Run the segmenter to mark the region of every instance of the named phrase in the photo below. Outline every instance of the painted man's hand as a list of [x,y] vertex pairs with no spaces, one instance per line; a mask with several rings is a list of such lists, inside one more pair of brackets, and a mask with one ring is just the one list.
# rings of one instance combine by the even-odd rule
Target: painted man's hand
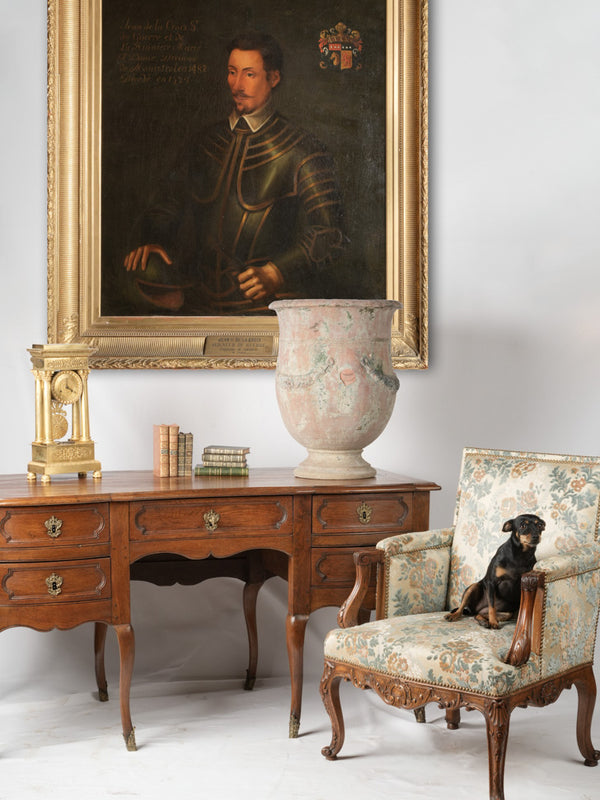
[[159,245],[151,244],[139,247],[128,254],[124,261],[124,265],[128,271],[135,271],[139,266],[143,272],[146,268],[148,259],[153,252],[157,254],[169,265],[173,263],[164,249]]
[[256,301],[273,295],[284,285],[284,280],[278,268],[272,262],[268,262],[267,264],[261,267],[250,267],[238,275],[241,290],[246,298]]

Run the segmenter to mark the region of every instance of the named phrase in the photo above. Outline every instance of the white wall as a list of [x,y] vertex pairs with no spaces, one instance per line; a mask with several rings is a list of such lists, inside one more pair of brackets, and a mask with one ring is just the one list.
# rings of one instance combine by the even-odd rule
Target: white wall
[[[592,454],[600,454],[600,364],[598,195],[600,123],[600,59],[597,48],[600,13],[598,0],[430,0],[430,370],[402,373],[396,408],[387,430],[365,453],[375,466],[434,480],[444,487],[432,500],[432,527],[450,522],[462,447],[466,445]],[[0,400],[4,446],[0,450],[0,472],[25,472],[33,432],[33,384],[26,347],[46,340],[45,156],[46,4],[41,0],[0,0],[0,73],[1,123],[0,261],[3,290],[0,295],[0,357],[6,378]],[[226,440],[250,444],[252,466],[296,465],[304,453],[282,426],[275,399],[272,371],[99,371],[90,376],[92,431],[104,470],[151,467],[150,425],[168,418],[195,432],[197,441]],[[199,587],[164,589],[134,584],[133,612],[138,644],[136,675],[202,677],[243,674],[246,648],[240,610],[241,588],[236,582],[212,581]],[[73,632],[42,635],[20,630],[3,633],[0,663],[3,673],[35,678],[40,663],[52,663],[41,685],[91,684],[90,629],[86,627]],[[262,674],[287,672],[284,642],[285,585],[272,580],[259,601]],[[306,669],[319,673],[322,635],[335,619],[327,609],[310,620]],[[209,655],[204,645],[215,636]]]

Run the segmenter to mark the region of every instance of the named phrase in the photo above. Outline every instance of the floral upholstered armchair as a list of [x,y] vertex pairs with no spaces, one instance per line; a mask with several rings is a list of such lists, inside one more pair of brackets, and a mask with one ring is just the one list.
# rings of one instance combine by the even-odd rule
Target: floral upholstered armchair
[[[390,705],[412,709],[423,722],[425,704],[433,702],[446,709],[447,727],[458,728],[461,708],[478,709],[485,718],[488,743],[490,800],[504,800],[504,767],[510,716],[514,707],[544,706],[555,701],[563,690],[575,686],[578,692],[577,743],[587,766],[596,766],[600,756],[591,743],[591,724],[596,694],[593,665],[600,596],[600,459],[473,449],[464,450],[453,528],[394,536],[377,543],[377,553],[356,553],[357,583],[339,615],[340,628],[329,632],[324,644],[325,662],[320,694],[332,721],[332,742],[322,751],[326,758],[334,759],[342,746],[345,732],[338,690],[342,678],[360,688],[371,688]],[[543,517],[547,527],[537,548],[535,568],[521,578],[521,599],[518,618],[497,629],[482,628],[470,617],[447,623],[443,614],[459,605],[464,588],[483,577],[490,559],[508,534],[502,532],[503,522],[524,512]],[[376,620],[356,625],[373,563],[378,564]]]

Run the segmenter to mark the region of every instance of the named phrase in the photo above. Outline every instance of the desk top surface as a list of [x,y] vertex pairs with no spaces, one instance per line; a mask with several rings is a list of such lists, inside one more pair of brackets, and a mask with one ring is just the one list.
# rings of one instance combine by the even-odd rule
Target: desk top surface
[[195,477],[159,478],[150,471],[125,471],[103,472],[101,478],[95,480],[89,475],[81,479],[76,475],[57,475],[48,483],[28,481],[25,473],[13,475],[0,475],[0,506],[23,505],[42,505],[48,503],[79,503],[140,500],[145,498],[160,499],[183,499],[193,497],[212,497],[299,494],[344,494],[360,491],[366,492],[413,491],[434,491],[440,488],[438,484],[384,471],[378,471],[375,477],[358,480],[309,480],[294,477],[292,468],[250,468],[248,477]]

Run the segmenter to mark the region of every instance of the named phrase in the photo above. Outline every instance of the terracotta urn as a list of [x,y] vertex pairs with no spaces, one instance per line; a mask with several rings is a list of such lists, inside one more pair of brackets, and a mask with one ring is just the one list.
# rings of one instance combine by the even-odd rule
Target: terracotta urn
[[274,301],[269,307],[277,312],[279,324],[279,351],[276,370],[276,392],[282,419],[291,436],[308,450],[308,457],[294,470],[297,477],[316,479],[356,479],[374,476],[376,471],[362,456],[362,450],[382,433],[391,416],[399,383],[391,364],[391,321],[401,303],[387,300],[303,299]]

